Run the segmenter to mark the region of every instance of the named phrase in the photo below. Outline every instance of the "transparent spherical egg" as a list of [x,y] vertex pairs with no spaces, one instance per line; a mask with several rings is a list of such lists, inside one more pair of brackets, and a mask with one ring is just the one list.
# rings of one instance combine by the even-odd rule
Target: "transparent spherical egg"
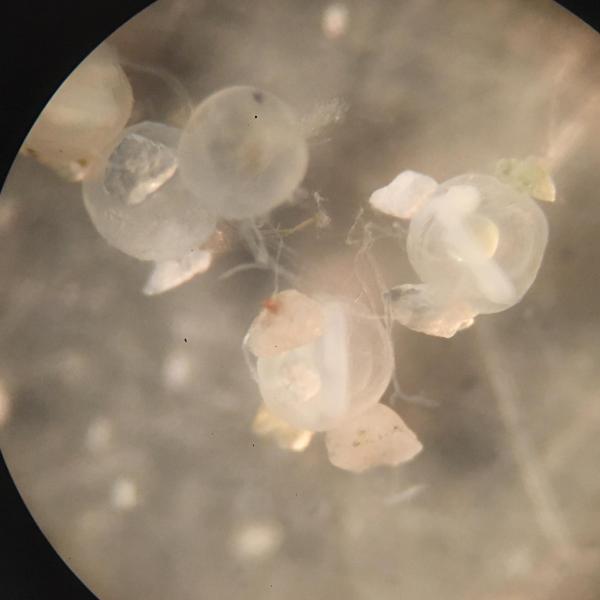
[[409,230],[407,246],[410,262],[424,283],[429,284],[437,296],[440,304],[448,304],[455,299],[468,303],[477,313],[492,313],[501,311],[517,303],[533,283],[541,263],[547,242],[548,232],[547,220],[543,212],[529,196],[491,176],[470,174],[453,178],[442,184],[431,199],[427,201],[412,219]]
[[308,161],[307,145],[301,131],[299,122],[289,106],[273,94],[248,86],[234,86],[217,92],[206,99],[196,108],[183,131],[178,151],[182,178],[187,186],[215,213],[226,219],[244,219],[263,215],[288,199],[305,175]]
[[109,244],[129,255],[142,260],[157,261],[178,260],[199,249],[214,231],[217,218],[182,184],[175,152],[180,138],[180,130],[159,123],[144,122],[128,128],[124,131],[110,155],[92,177],[83,184],[84,203],[95,227]]
[[[379,319],[365,307],[329,298],[323,299],[317,298],[322,314],[322,329],[307,343],[303,336],[299,337],[300,344],[292,348],[289,342],[286,350],[278,353],[259,356],[256,363],[256,375],[260,391],[266,406],[274,414],[296,428],[314,431],[325,431],[360,413],[380,400],[390,381],[394,365],[393,352],[389,336]],[[309,314],[306,321],[314,323],[314,314]],[[295,315],[295,321],[301,319],[303,315]],[[277,332],[281,327],[274,327],[272,331]]]

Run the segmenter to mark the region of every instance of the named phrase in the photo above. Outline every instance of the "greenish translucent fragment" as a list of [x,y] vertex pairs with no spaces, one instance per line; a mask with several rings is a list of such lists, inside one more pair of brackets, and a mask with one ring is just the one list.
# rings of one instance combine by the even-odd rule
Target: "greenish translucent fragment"
[[552,178],[542,159],[532,156],[525,159],[507,158],[499,160],[496,164],[496,169],[495,174],[501,180],[519,191],[526,193],[538,201],[554,202],[556,197],[556,189]]

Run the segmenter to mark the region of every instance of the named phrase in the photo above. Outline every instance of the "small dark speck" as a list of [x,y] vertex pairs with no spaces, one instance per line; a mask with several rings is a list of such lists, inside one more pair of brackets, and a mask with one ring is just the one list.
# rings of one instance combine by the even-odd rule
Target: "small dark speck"
[[253,93],[253,97],[256,102],[260,104],[261,103],[262,103],[264,99],[264,95],[260,92],[257,91]]
[[575,252],[573,248],[569,246],[565,246],[560,249],[560,256],[563,261],[568,262],[573,260],[575,256]]
[[252,443],[252,446],[255,447],[255,443]]
[[187,338],[184,338],[184,342],[187,343],[188,342]]
[[254,118],[256,119],[259,117],[256,115],[254,115]]
[[477,376],[470,374],[465,375],[460,382],[460,387],[462,391],[468,391],[472,390],[476,388],[479,382]]

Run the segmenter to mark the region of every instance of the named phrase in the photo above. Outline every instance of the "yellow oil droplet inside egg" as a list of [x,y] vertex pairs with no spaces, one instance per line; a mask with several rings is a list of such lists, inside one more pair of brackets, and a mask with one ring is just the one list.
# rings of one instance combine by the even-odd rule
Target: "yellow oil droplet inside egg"
[[[468,215],[463,224],[472,241],[474,242],[479,253],[486,259],[492,258],[496,254],[499,243],[499,232],[498,228],[492,220],[486,217],[479,215]],[[467,258],[460,248],[452,248],[451,253],[457,260],[466,262]]]

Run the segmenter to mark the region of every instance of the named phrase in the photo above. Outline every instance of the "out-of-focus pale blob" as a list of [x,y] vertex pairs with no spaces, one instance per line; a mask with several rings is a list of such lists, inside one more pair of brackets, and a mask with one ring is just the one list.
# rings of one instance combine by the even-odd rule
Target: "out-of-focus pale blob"
[[369,201],[373,208],[390,216],[403,219],[410,219],[419,209],[436,191],[438,184],[433,178],[413,171],[408,170],[402,172],[388,185],[373,192]]
[[114,509],[121,511],[129,511],[135,508],[139,503],[139,495],[137,486],[132,479],[125,477],[121,477],[115,481],[111,490],[111,503]]
[[333,465],[342,469],[359,473],[371,468],[384,465],[395,466],[413,459],[422,449],[422,445],[413,431],[409,429],[400,416],[387,406],[378,403],[359,415],[344,422],[338,427],[327,432],[325,437],[328,456]]
[[263,405],[261,405],[254,419],[252,426],[252,430],[256,435],[264,437],[272,437],[280,448],[297,452],[302,452],[308,447],[314,435],[312,431],[298,429],[292,426],[272,413]]
[[322,335],[324,326],[324,313],[320,303],[294,289],[288,289],[277,294],[265,301],[263,309],[255,319],[249,329],[246,340],[247,348],[257,357],[273,356],[309,343]]
[[284,531],[282,526],[277,522],[273,520],[260,520],[258,521],[245,523],[235,531],[232,542],[232,549],[234,554],[239,560],[246,561],[255,561],[268,558],[277,551],[284,539]]
[[0,429],[8,423],[11,415],[12,410],[12,406],[11,397],[9,393],[7,388],[1,378],[0,380]]
[[298,120],[289,106],[273,94],[250,86],[234,86],[212,94],[195,109],[182,134],[178,152],[181,174],[186,186],[212,211],[223,218],[239,220],[261,216],[288,200],[305,175],[308,162],[307,146]]
[[101,45],[85,59],[65,81],[46,106],[27,137],[21,149],[22,153],[32,157],[53,169],[63,177],[72,181],[81,181],[91,173],[99,162],[103,161],[130,118],[133,105],[133,94],[131,86],[120,65],[115,51],[107,45]]
[[393,319],[412,330],[434,336],[448,338],[453,337],[456,332],[470,327],[474,322],[476,314],[469,305],[460,302],[445,304],[443,299],[437,298],[428,285],[420,284],[407,284],[393,287],[385,295]]
[[176,351],[167,355],[163,364],[162,375],[162,379],[166,389],[170,392],[180,391],[186,388],[189,384],[194,370],[194,366],[190,356],[187,352],[180,351]]
[[108,449],[110,445],[113,435],[113,427],[109,419],[104,417],[97,418],[89,425],[86,436],[86,445],[89,450],[95,453]]
[[[329,298],[317,299],[323,318],[321,334],[310,341],[276,354],[257,357],[256,376],[260,391],[267,408],[274,414],[296,428],[312,431],[325,431],[378,402],[388,386],[394,366],[393,351],[389,337],[380,320],[366,307]],[[305,316],[307,323],[314,323],[313,305],[308,301],[297,305],[310,307],[304,316],[301,312],[294,317],[299,323]],[[268,333],[264,333],[261,346],[269,347]],[[302,340],[306,339],[301,327],[297,327]]]
[[325,36],[329,39],[333,40],[342,37],[347,31],[349,20],[349,12],[348,8],[344,3],[336,2],[326,7],[323,13],[322,20],[322,29]]
[[188,253],[186,256],[178,260],[168,260],[156,263],[143,289],[143,293],[150,296],[159,294],[174,288],[188,281],[198,274],[206,272],[211,267],[213,255],[209,252],[204,250],[197,250]]
[[183,281],[194,272],[200,272],[207,259],[198,249],[214,232],[217,218],[192,194],[182,185],[174,158],[180,134],[179,130],[159,123],[144,122],[125,129],[111,153],[94,175],[83,183],[84,202],[93,223],[101,235],[111,245],[134,258],[160,263],[166,261],[182,261],[178,266],[171,263],[159,268],[150,285],[150,290],[167,289],[168,275]]
[[556,198],[556,190],[554,182],[547,167],[542,159],[531,156],[522,160],[513,158],[511,159],[501,159],[496,166],[496,174],[500,180],[512,186],[516,189],[531,196],[533,198],[540,201],[554,202]]
[[16,222],[18,213],[18,202],[14,197],[2,193],[0,196],[0,235],[9,232],[14,226]]

